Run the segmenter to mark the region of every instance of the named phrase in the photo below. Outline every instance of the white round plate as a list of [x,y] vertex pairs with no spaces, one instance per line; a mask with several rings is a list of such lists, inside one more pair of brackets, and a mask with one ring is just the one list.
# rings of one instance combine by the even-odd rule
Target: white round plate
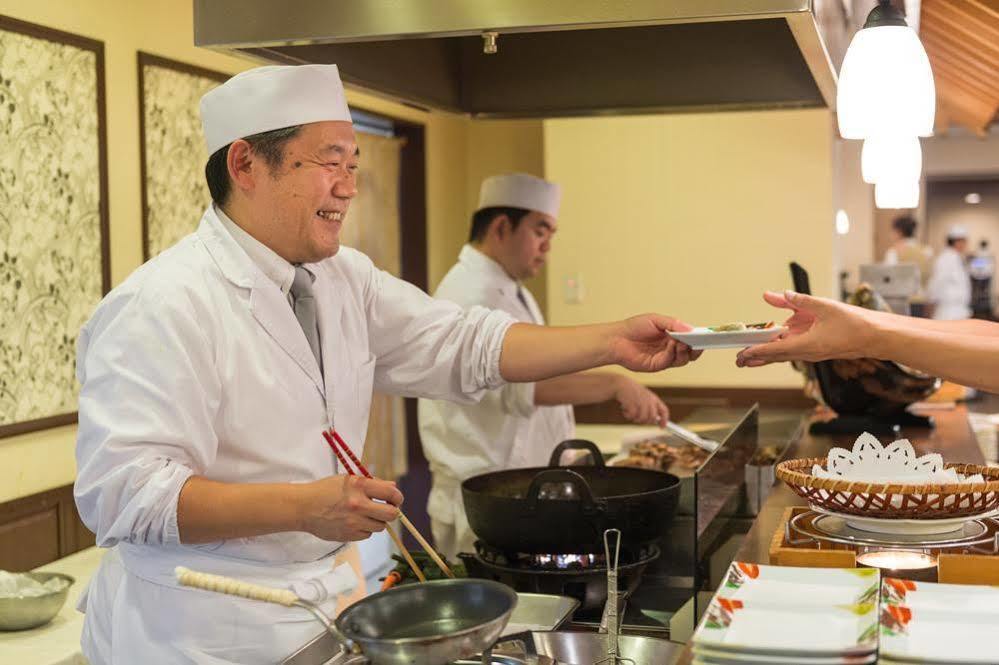
[[742,348],[772,341],[788,329],[783,326],[775,326],[767,329],[753,329],[738,331],[712,332],[708,327],[699,327],[687,332],[669,332],[670,336],[695,350],[733,348]]
[[973,520],[991,517],[999,515],[999,509],[976,515],[939,519],[906,519],[872,518],[836,512],[811,504],[811,509],[819,513],[837,517],[842,519],[851,527],[862,531],[874,533],[911,535],[951,533],[960,530],[965,523]]

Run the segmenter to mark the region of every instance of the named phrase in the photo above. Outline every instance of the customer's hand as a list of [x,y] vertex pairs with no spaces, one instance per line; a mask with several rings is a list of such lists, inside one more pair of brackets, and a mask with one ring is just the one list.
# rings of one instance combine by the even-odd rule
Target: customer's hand
[[799,360],[813,362],[834,358],[855,358],[864,357],[870,340],[874,333],[873,320],[878,313],[827,299],[788,291],[783,294],[768,292],[764,294],[764,299],[772,306],[791,310],[793,314],[784,324],[788,329],[780,338],[772,342],[757,345],[744,349],[738,354],[736,364],[741,367],[756,367],[775,362]]

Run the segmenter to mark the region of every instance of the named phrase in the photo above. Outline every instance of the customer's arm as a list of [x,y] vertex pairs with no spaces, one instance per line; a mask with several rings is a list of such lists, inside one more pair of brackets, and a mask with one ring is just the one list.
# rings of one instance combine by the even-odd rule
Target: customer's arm
[[785,294],[767,293],[764,298],[772,305],[792,310],[793,314],[785,324],[790,329],[780,340],[747,348],[739,353],[736,364],[745,367],[755,367],[775,362],[797,360],[813,362],[830,359],[869,357],[894,361],[955,382],[989,391],[999,391],[999,336],[986,325],[969,322],[933,322],[863,309],[822,298],[789,292]]

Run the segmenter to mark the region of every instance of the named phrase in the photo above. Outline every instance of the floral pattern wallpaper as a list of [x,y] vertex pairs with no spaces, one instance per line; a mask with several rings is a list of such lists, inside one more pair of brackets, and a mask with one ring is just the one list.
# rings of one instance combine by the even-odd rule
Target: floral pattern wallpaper
[[144,55],[141,61],[142,83],[144,163],[145,243],[147,258],[151,258],[195,230],[211,198],[205,181],[204,168],[208,157],[204,141],[199,111],[200,97],[229,77],[223,73],[207,76],[212,72],[197,73],[186,65]]
[[75,378],[75,345],[79,330],[103,295],[105,266],[102,214],[102,154],[98,67],[103,67],[102,52],[22,33],[7,22],[0,26],[0,266],[0,435],[33,429],[30,422],[66,414],[71,422],[76,408],[78,388]]

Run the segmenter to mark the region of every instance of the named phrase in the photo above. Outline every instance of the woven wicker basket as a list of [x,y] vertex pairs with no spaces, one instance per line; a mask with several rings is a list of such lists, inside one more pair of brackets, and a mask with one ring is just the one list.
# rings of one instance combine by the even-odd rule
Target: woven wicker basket
[[826,466],[826,458],[809,458],[783,461],[776,468],[776,476],[810,503],[829,511],[873,518],[920,519],[940,519],[980,515],[999,508],[999,468],[965,464],[951,464],[945,465],[963,475],[981,474],[986,482],[970,484],[884,484],[821,478],[811,475],[812,465]]

